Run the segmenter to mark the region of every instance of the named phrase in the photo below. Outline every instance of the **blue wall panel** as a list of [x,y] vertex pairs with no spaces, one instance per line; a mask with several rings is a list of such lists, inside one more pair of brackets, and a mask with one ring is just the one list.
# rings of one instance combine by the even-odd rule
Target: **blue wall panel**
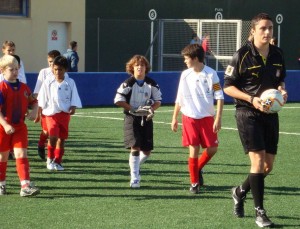
[[[128,74],[123,72],[110,72],[106,73],[89,72],[85,73],[69,73],[70,77],[75,80],[77,87],[83,106],[108,106],[113,105],[113,101],[116,91],[119,86],[128,76]],[[152,72],[148,75],[155,80],[159,85],[163,94],[163,104],[174,104],[179,80],[180,72]],[[290,102],[300,102],[300,71],[287,71],[286,86],[289,95],[288,100]],[[29,87],[33,90],[37,79],[37,73],[28,73],[26,74]],[[233,99],[225,95],[225,103],[232,103]],[[224,72],[218,72],[221,83],[223,86],[223,78]]]

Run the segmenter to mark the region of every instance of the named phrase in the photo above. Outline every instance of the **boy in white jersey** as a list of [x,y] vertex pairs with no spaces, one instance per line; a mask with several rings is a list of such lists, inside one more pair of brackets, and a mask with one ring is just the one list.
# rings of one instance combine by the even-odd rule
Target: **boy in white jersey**
[[[5,55],[15,55],[16,47],[15,43],[12,41],[5,41],[2,45],[2,53]],[[24,68],[24,64],[22,60],[21,59],[19,65],[18,77],[19,81],[26,84],[27,82]]]
[[[188,68],[182,72],[180,79],[171,126],[172,131],[176,132],[178,128],[178,122],[177,118],[180,110],[182,114],[182,145],[189,148],[189,160],[188,160],[190,179],[191,184],[190,191],[195,194],[199,193],[199,187],[203,185],[202,169],[215,154],[217,152],[218,142],[217,134],[221,127],[221,119],[224,101],[224,97],[216,71],[204,64],[204,50],[199,44],[191,44],[182,49],[182,54],[184,57],[184,61]],[[217,108],[216,113],[214,107],[214,98],[217,102]],[[204,149],[200,157],[199,158],[200,146]]]
[[[54,74],[52,72],[52,66],[53,62],[56,57],[61,55],[59,51],[57,50],[52,50],[48,52],[47,56],[47,60],[49,67],[41,69],[38,76],[34,91],[34,97],[37,98],[39,92],[44,81],[49,78],[55,78]],[[46,120],[44,115],[41,115],[41,125],[42,129],[38,143],[38,154],[42,160],[45,160],[45,145],[48,138],[48,133],[46,124]]]
[[44,81],[38,95],[38,104],[41,112],[42,109],[42,114],[46,116],[46,123],[49,136],[48,146],[47,169],[60,171],[65,170],[61,164],[64,153],[64,145],[65,141],[68,137],[68,128],[70,120],[70,115],[74,115],[76,108],[82,108],[81,103],[74,80],[68,77],[64,77],[68,67],[68,63],[66,58],[62,56],[58,56],[53,60],[52,71],[55,77],[56,78],[49,78]]

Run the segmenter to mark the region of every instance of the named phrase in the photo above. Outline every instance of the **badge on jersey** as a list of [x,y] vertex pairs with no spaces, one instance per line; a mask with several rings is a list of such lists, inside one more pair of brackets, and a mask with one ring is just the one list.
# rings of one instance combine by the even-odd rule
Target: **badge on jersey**
[[228,65],[226,69],[225,74],[229,76],[232,76],[234,69],[234,67],[230,65]]
[[213,84],[213,90],[216,91],[217,91],[221,90],[221,86],[220,83],[217,83]]
[[276,77],[280,77],[281,73],[280,69],[277,69],[276,73]]
[[29,96],[29,95],[27,91],[24,91],[24,98],[25,96],[28,100]]

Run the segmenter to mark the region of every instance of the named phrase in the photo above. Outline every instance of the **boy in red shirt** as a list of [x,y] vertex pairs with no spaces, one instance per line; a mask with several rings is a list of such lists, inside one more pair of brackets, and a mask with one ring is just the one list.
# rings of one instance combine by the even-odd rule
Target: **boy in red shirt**
[[[20,180],[21,186],[20,196],[24,197],[29,196],[33,196],[39,194],[41,191],[30,182],[29,165],[27,156],[28,136],[27,126],[24,121],[26,115],[28,119],[33,120],[36,118],[37,110],[37,102],[34,98],[28,86],[17,79],[18,75],[18,63],[15,57],[8,55],[4,55],[0,60],[0,69],[5,78],[0,84],[0,195],[6,195],[6,177],[7,163],[10,149],[13,149],[15,155],[17,172]],[[28,114],[28,105],[32,105],[32,111]]]

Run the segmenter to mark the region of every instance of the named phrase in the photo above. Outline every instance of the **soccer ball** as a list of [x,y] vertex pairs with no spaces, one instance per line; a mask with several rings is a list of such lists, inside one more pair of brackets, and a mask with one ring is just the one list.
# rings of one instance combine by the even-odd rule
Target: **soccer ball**
[[284,104],[284,100],[282,95],[278,90],[274,89],[268,89],[262,93],[260,97],[261,101],[261,104],[264,106],[266,113],[275,113],[279,112],[282,108]]

